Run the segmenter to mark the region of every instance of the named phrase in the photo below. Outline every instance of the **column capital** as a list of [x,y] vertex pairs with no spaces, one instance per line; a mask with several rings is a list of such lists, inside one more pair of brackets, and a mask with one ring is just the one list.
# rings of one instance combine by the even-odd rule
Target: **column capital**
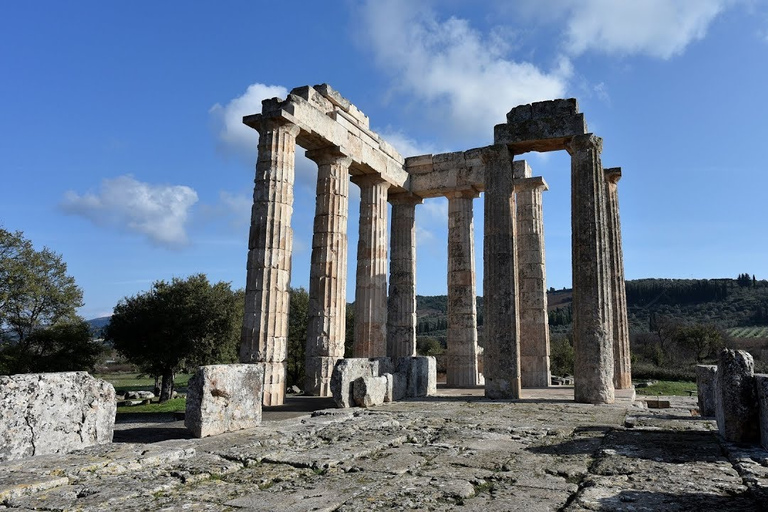
[[380,185],[384,185],[387,189],[391,185],[378,174],[363,174],[361,175],[354,175],[350,177],[352,182],[359,186],[370,185],[368,186]]
[[518,192],[526,190],[540,190],[544,191],[548,190],[548,185],[544,178],[539,176],[540,177],[531,177],[520,179],[516,179],[514,182],[514,186],[515,192]]
[[460,198],[466,198],[473,199],[479,197],[480,192],[473,188],[466,188],[464,189],[457,189],[449,191],[445,196],[449,199]]
[[577,135],[571,138],[570,141],[565,144],[565,148],[571,155],[576,152],[592,149],[602,153],[602,145],[603,139],[591,133],[581,135]]
[[352,158],[345,155],[341,147],[337,146],[329,146],[329,147],[305,151],[305,156],[319,165],[328,164],[338,164],[348,168],[352,162]]
[[261,134],[265,131],[272,131],[281,128],[288,133],[295,137],[299,134],[300,130],[298,123],[294,117],[286,112],[280,111],[281,116],[271,115],[266,117],[262,114],[257,114],[244,116],[242,120],[244,124],[256,130]]
[[604,173],[606,181],[613,184],[617,183],[621,179],[622,175],[622,171],[621,167],[615,167],[613,168],[608,168],[604,169]]
[[401,193],[389,194],[387,199],[391,204],[404,205],[415,205],[423,203],[423,198],[409,192],[403,192]]

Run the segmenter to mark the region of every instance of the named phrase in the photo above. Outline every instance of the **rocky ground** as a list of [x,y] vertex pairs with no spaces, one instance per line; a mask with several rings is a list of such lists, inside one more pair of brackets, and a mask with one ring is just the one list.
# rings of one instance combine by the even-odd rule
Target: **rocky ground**
[[475,396],[446,396],[386,405],[372,409],[322,410],[309,415],[266,421],[260,428],[203,439],[189,439],[179,422],[149,425],[122,423],[113,443],[63,456],[44,456],[3,464],[0,469],[0,510],[187,510],[354,511],[386,509],[510,511],[659,510],[761,510],[768,505],[768,452],[752,447],[740,447],[719,441],[713,421],[698,417],[694,398],[671,398],[672,409],[648,409],[636,405],[590,406],[561,399],[491,402]]

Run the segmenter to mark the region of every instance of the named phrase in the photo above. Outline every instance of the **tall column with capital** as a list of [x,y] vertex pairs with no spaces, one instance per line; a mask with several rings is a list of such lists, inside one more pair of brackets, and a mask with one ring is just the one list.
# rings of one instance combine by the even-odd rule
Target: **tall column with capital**
[[484,236],[484,273],[485,343],[483,360],[485,383],[485,396],[492,399],[520,398],[521,381],[520,374],[519,317],[516,254],[516,230],[513,191],[512,156],[506,144],[498,144],[487,148],[482,156],[485,167]]
[[614,350],[614,385],[616,389],[631,389],[631,371],[630,348],[628,326],[626,293],[621,233],[617,187],[621,174],[621,168],[605,169],[606,186],[608,231],[612,287]]
[[611,277],[605,185],[605,178],[601,162],[602,139],[592,134],[573,136],[566,148],[571,156],[572,202],[572,268],[573,290],[573,331],[575,358],[574,378],[575,382],[575,401],[586,403],[612,403],[614,399],[613,373],[614,367]]
[[387,316],[387,215],[388,211],[387,194],[389,184],[377,176],[372,175],[354,176],[352,181],[359,185],[361,195],[355,302],[355,335],[353,351],[355,357],[385,357],[387,348],[386,332]]
[[347,234],[349,171],[351,159],[341,154],[337,148],[308,151],[306,155],[318,164],[316,204],[310,274],[307,339],[306,343],[305,392],[312,395],[331,396],[330,382],[333,369],[337,360],[344,357],[345,342],[347,260]]
[[541,177],[518,180],[515,185],[517,214],[517,243],[520,320],[520,342],[522,387],[527,388],[546,387],[550,386],[549,334],[547,307],[545,257],[543,223],[542,192],[548,189],[546,182]]
[[394,358],[416,356],[416,270],[415,206],[423,201],[417,196],[405,194],[389,195],[389,201],[392,205],[390,271],[387,323],[387,356]]
[[292,242],[291,216],[292,212],[296,137],[300,127],[287,123],[269,119],[261,121],[250,232],[245,297],[245,313],[243,322],[240,353],[240,361],[246,363],[263,363],[265,368],[263,402],[265,406],[282,404],[284,399],[286,344],[288,332],[288,319]]
[[479,195],[475,190],[453,192],[448,197],[448,225],[448,319],[446,367],[447,386],[452,387],[473,387],[479,384],[478,361],[475,260],[474,248],[473,199]]

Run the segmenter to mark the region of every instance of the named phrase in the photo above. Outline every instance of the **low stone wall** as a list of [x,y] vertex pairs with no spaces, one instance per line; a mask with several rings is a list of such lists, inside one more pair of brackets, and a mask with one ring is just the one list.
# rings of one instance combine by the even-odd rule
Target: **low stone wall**
[[405,398],[422,397],[436,394],[436,362],[434,357],[403,357],[393,361],[389,358],[350,358],[338,360],[334,368],[331,381],[331,391],[338,407],[343,408],[358,406],[369,407]]
[[201,366],[188,383],[185,421],[185,426],[198,438],[254,427],[261,423],[262,415],[262,399],[264,383],[264,366],[260,364],[231,364]]
[[716,389],[717,365],[697,365],[696,370],[697,395],[699,410],[701,417],[715,417],[716,409]]
[[116,408],[115,389],[110,383],[94,378],[85,372],[66,372],[61,373],[23,374],[8,376],[0,376],[0,462],[38,455],[64,453],[94,445],[112,442]]

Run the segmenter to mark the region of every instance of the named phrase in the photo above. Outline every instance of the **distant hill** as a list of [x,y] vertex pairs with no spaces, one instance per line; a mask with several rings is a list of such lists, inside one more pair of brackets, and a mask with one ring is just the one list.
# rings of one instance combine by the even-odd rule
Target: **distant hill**
[[109,324],[111,318],[109,315],[104,317],[100,317],[92,319],[86,321],[90,326],[92,332],[97,336],[102,330],[105,327]]
[[[738,336],[742,332],[754,335],[754,331],[734,329],[738,327],[759,326],[768,326],[768,281],[750,278],[745,274],[736,279],[644,279],[627,281],[626,285],[630,331],[635,332],[648,332],[651,315],[659,315],[684,323],[701,323],[714,324],[723,329],[727,329],[731,336]],[[417,335],[441,338],[447,333],[447,296],[435,296],[417,296]],[[571,327],[572,289],[555,290],[550,288],[547,295],[551,333],[566,333]],[[483,321],[483,297],[477,297],[478,322],[481,332]]]

